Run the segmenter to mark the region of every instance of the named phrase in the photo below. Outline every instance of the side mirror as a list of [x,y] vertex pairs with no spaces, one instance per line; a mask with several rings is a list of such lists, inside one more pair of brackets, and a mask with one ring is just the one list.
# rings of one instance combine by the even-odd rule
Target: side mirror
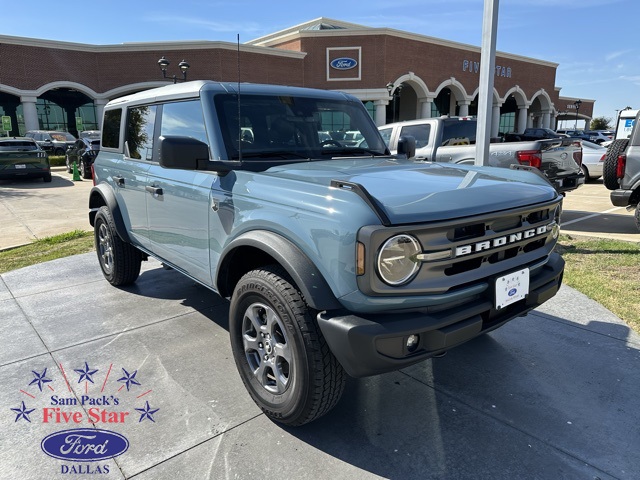
[[415,137],[411,136],[402,136],[398,141],[397,150],[397,154],[402,155],[406,155],[407,158],[411,158],[415,157],[416,148],[416,144]]
[[227,161],[209,161],[209,148],[207,144],[191,137],[177,136],[160,136],[159,141],[159,163],[163,168],[190,170],[209,170],[216,171],[223,174],[227,173],[235,167],[239,166],[239,162]]

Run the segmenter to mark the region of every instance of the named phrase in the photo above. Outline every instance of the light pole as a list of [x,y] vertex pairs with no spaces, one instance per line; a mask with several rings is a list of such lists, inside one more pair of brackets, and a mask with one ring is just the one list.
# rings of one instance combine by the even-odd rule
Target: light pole
[[582,103],[583,102],[579,99],[574,102],[574,105],[576,109],[576,118],[575,123],[574,130],[577,130],[577,123],[579,114],[579,110]]
[[175,74],[171,77],[167,77],[167,69],[171,62],[163,56],[158,60],[158,64],[162,72],[164,78],[172,78],[175,85],[178,80],[185,81],[187,80],[187,71],[191,66],[183,59],[178,65],[182,73],[182,79],[177,78]]

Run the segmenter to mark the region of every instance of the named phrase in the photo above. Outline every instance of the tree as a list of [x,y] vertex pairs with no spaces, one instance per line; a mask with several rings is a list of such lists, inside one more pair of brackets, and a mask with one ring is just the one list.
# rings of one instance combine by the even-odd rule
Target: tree
[[602,116],[603,117],[596,117],[591,120],[590,127],[591,130],[607,130],[611,129],[611,124],[610,126],[611,118]]

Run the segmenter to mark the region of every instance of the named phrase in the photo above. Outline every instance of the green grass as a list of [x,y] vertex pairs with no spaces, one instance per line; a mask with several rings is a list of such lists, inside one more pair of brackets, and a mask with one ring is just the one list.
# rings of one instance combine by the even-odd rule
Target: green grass
[[80,230],[76,230],[71,232],[41,239],[31,244],[0,252],[0,273],[4,273],[8,271],[72,255],[89,252],[94,249],[93,233]]
[[49,156],[50,167],[51,166],[66,166],[66,157],[64,156]]
[[566,263],[564,278],[564,283],[572,287],[601,304],[626,322],[631,328],[640,333],[640,243],[604,239],[582,238],[574,238],[567,235],[561,235],[559,243],[556,249],[561,253]]

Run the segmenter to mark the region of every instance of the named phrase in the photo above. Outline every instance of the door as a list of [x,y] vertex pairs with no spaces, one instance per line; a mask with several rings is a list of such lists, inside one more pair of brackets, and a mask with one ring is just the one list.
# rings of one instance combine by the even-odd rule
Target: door
[[[208,285],[212,285],[209,257],[209,223],[210,195],[213,182],[218,180],[218,176],[211,172],[162,168],[155,160],[148,170],[146,194],[150,248],[154,253],[198,280]],[[159,128],[156,130],[159,136],[175,135],[192,137],[207,143],[201,105],[199,100],[163,104],[161,108]]]

